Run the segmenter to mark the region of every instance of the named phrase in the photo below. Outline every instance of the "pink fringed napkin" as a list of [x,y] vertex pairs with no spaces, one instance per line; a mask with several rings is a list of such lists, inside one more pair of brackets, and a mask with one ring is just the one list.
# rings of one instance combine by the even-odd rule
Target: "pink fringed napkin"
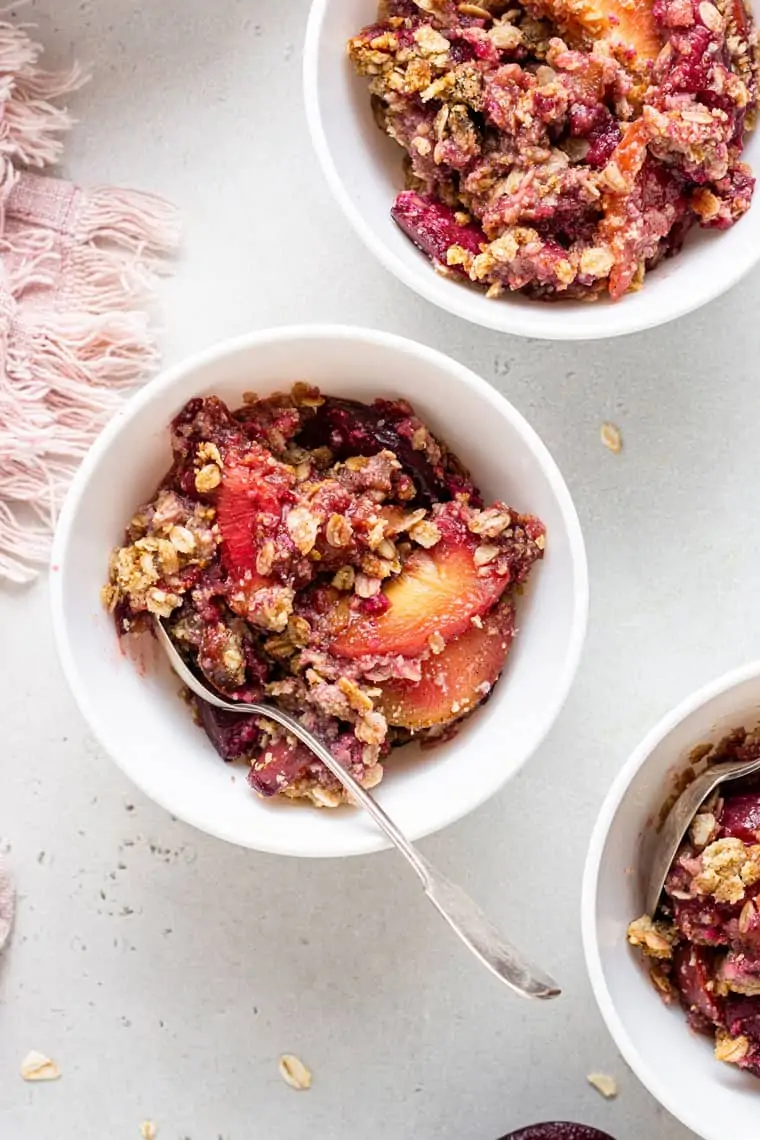
[[1,858],[0,861],[0,951],[9,938],[13,921],[15,905],[15,893],[10,876]]
[[56,163],[62,151],[60,135],[71,127],[70,115],[51,101],[77,89],[85,79],[78,68],[57,75],[38,68],[40,46],[31,41],[25,29],[0,20],[0,579],[30,581],[46,558],[56,515],[69,479],[96,434],[118,406],[124,390],[148,378],[159,361],[147,311],[162,259],[178,245],[178,213],[163,200],[147,194],[108,187],[83,188],[29,171]]

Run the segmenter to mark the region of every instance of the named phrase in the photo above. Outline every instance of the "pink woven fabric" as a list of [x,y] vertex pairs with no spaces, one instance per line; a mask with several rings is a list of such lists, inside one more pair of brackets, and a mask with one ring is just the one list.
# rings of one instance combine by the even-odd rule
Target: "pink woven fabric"
[[157,366],[158,356],[147,313],[157,272],[178,241],[178,214],[169,204],[152,195],[110,187],[83,188],[31,172],[56,163],[62,151],[61,135],[71,126],[70,116],[54,102],[81,85],[85,77],[77,67],[64,74],[48,73],[37,67],[41,48],[31,41],[25,29],[0,20],[0,578],[24,583],[34,577],[46,559],[56,515],[70,477],[97,433],[118,406],[124,390],[145,380]]
[[0,951],[9,938],[12,927],[15,907],[15,892],[11,878],[1,858],[0,861]]

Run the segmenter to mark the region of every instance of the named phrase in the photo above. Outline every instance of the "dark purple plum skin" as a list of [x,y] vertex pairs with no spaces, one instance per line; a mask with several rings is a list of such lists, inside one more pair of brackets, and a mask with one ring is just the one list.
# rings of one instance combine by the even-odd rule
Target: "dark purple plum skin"
[[754,996],[732,995],[726,999],[725,1005],[726,1023],[732,1036],[744,1035],[750,1038],[753,1043],[760,1046],[760,997]]
[[500,1140],[614,1140],[610,1135],[592,1127],[566,1122],[549,1122],[551,1123],[536,1124],[509,1134]]
[[253,717],[229,712],[219,709],[195,697],[195,704],[203,728],[219,755],[226,761],[233,761],[248,755],[258,746],[262,734]]
[[380,409],[357,401],[328,397],[300,433],[299,442],[310,448],[328,446],[338,460],[357,455],[371,456],[384,449],[391,451],[401,463],[404,470],[414,482],[419,500],[429,505],[437,501],[446,501],[452,497],[448,488],[441,481],[422,453],[413,449],[410,441],[398,434],[389,415]]
[[726,797],[720,821],[723,836],[741,839],[743,843],[753,844],[757,842],[756,832],[760,829],[760,793],[752,791],[730,795]]
[[[391,214],[395,222],[422,252],[435,264],[447,265],[447,250],[456,244],[475,255],[480,253],[482,245],[487,244],[488,239],[477,223],[460,224],[456,219],[455,211],[437,199],[411,191],[403,191],[396,198]],[[447,268],[456,275],[467,278],[467,272],[459,265]]]

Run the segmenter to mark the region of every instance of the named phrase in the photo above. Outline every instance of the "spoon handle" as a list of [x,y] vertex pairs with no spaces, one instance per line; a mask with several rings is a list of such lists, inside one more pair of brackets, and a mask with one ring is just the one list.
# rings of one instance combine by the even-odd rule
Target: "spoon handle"
[[305,744],[350,793],[354,801],[367,812],[414,869],[422,882],[426,895],[454,931],[476,956],[501,980],[521,995],[544,999],[555,997],[561,992],[551,977],[529,963],[492,923],[466,892],[443,876],[419,853],[375,800],[320,741],[294,717],[273,705],[233,703],[223,699],[205,687],[187,667],[160,621],[154,623],[158,639],[165,650],[174,671],[199,698],[221,709],[243,715],[259,715],[279,723]]
[[419,876],[426,890],[429,885],[430,867],[376,801],[319,740],[290,715],[277,709],[267,706],[266,715],[275,720],[306,744],[350,793],[353,799],[370,814],[376,823],[401,852]]
[[276,720],[306,744],[344,786],[358,805],[364,808],[414,869],[422,882],[426,895],[449,925],[476,956],[499,978],[522,995],[546,999],[559,995],[560,991],[553,979],[527,962],[511,943],[507,940],[466,892],[437,871],[412,845],[376,801],[341,764],[330,751],[294,718],[278,709],[267,706],[264,714]]
[[306,744],[351,794],[352,798],[368,812],[416,872],[422,882],[426,895],[457,935],[495,975],[522,995],[547,999],[559,995],[560,991],[553,979],[534,966],[529,965],[513,945],[507,940],[466,892],[437,871],[412,845],[376,801],[341,764],[330,751],[294,718],[278,709],[267,706],[266,715],[276,720]]

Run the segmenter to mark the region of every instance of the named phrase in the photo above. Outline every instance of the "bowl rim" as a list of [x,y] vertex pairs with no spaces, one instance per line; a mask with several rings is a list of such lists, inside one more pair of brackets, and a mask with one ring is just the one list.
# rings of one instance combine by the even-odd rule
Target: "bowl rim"
[[94,468],[122,430],[158,393],[204,367],[242,351],[253,351],[263,344],[320,340],[375,344],[428,363],[451,374],[509,421],[538,459],[557,502],[566,532],[570,559],[575,578],[570,631],[563,670],[519,763],[508,773],[482,785],[475,797],[449,802],[434,826],[407,830],[412,841],[441,830],[477,809],[520,771],[541,745],[564,705],[579,665],[586,633],[589,591],[586,551],[578,515],[563,476],[545,444],[519,411],[483,378],[444,353],[404,337],[355,325],[316,324],[272,327],[221,340],[167,368],[123,404],[98,436],[75,474],[61,510],[51,551],[50,600],[55,644],[67,683],[82,715],[105,753],[146,796],[193,827],[235,844],[275,854],[291,854],[302,857],[344,857],[387,849],[391,845],[381,832],[371,833],[362,845],[347,848],[344,841],[292,853],[276,845],[259,842],[253,835],[250,845],[207,825],[199,812],[178,810],[165,796],[147,788],[110,748],[101,729],[102,721],[95,702],[91,700],[80,677],[66,629],[62,574],[56,571],[64,564],[72,533],[72,523]]
[[662,717],[635,748],[616,777],[604,801],[593,829],[584,868],[581,895],[581,929],[585,960],[594,995],[608,1030],[626,1062],[639,1080],[669,1113],[704,1140],[725,1140],[725,1133],[705,1129],[704,1121],[697,1112],[676,1102],[667,1084],[637,1049],[617,1011],[605,979],[597,937],[596,904],[601,860],[612,823],[635,777],[644,766],[654,750],[687,718],[714,698],[760,675],[760,659],[754,659],[722,674],[695,690]]
[[656,328],[688,315],[721,296],[741,281],[757,264],[760,254],[737,265],[733,258],[724,258],[725,274],[699,273],[696,287],[678,291],[675,302],[669,306],[653,305],[647,309],[626,307],[624,303],[583,306],[583,312],[598,308],[599,318],[580,327],[571,320],[577,309],[561,311],[562,302],[543,305],[540,319],[525,326],[524,309],[504,303],[484,304],[482,313],[473,313],[465,298],[473,296],[454,281],[450,290],[438,292],[433,284],[442,280],[427,264],[424,273],[414,269],[388,247],[364,220],[339,174],[333,159],[319,99],[319,57],[323,26],[328,9],[336,0],[312,0],[304,42],[302,68],[303,96],[309,132],[318,160],[333,196],[362,242],[384,267],[409,288],[435,306],[476,326],[526,338],[563,342],[611,339]]

